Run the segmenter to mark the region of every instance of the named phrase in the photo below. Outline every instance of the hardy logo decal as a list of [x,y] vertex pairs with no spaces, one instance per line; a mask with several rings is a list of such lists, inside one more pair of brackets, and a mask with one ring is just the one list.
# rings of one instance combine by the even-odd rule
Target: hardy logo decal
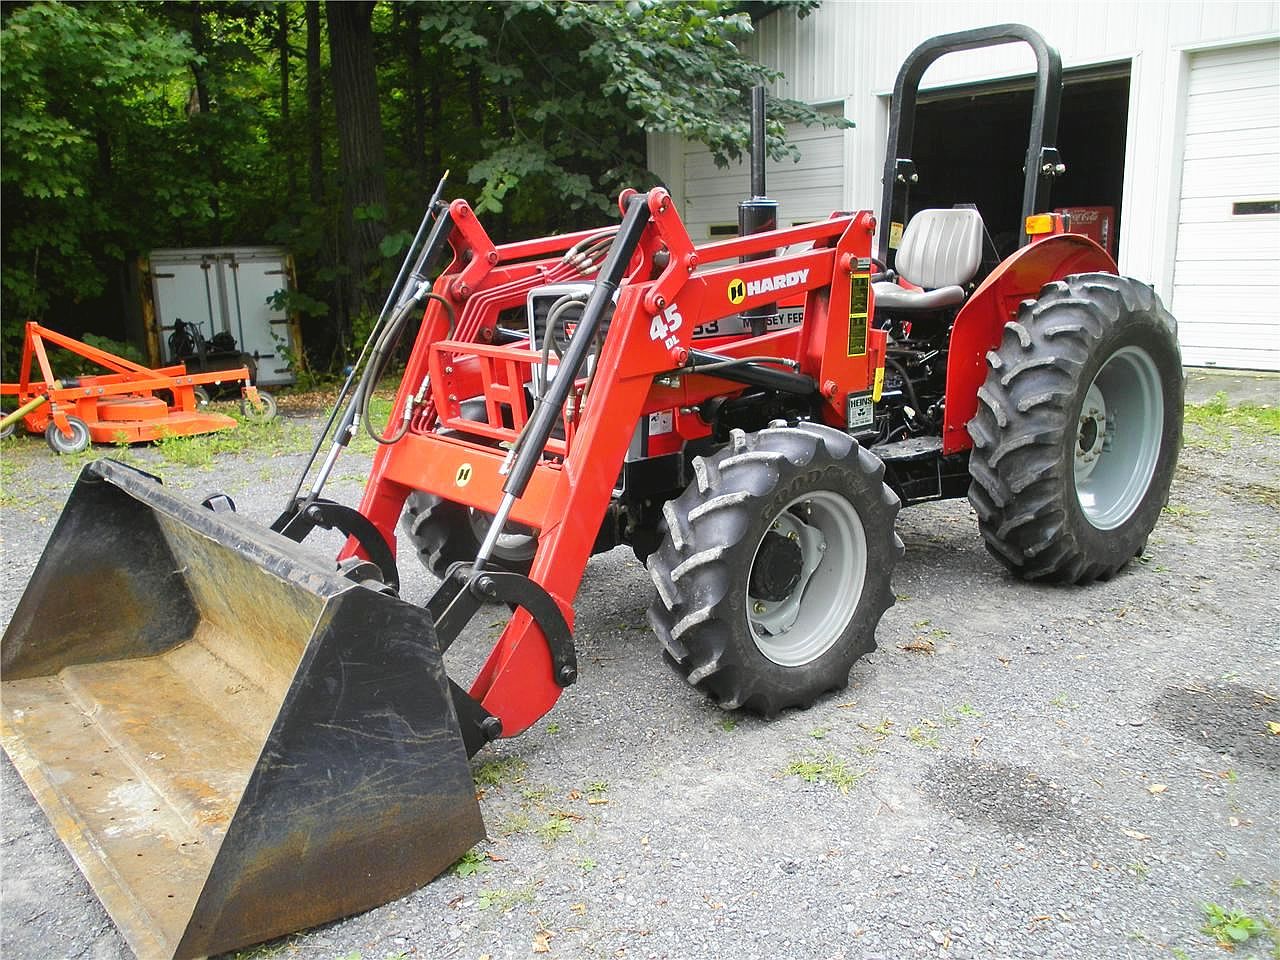
[[746,297],[785,290],[790,288],[804,285],[809,275],[809,269],[802,269],[746,282],[737,278],[730,281],[727,290],[728,298],[733,305],[741,304]]
[[473,471],[472,465],[468,463],[464,463],[458,467],[455,476],[455,485],[459,487],[464,487],[469,483],[472,477]]

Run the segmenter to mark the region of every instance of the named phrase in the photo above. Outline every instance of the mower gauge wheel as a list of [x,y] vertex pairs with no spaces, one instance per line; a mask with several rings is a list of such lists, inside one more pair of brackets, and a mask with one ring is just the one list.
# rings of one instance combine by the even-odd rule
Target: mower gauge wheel
[[854,661],[874,648],[874,629],[894,598],[890,583],[892,568],[904,550],[893,529],[900,500],[883,482],[884,464],[845,433],[811,422],[774,427],[750,434],[734,429],[729,446],[710,458],[693,460],[695,482],[663,508],[662,542],[646,563],[658,592],[648,615],[671,663],[692,683],[726,709],[745,708],[771,717],[786,707],[808,707],[823,693],[846,686]]
[[1044,286],[1037,301],[1024,301],[1014,322],[1006,324],[999,349],[988,354],[989,373],[978,393],[978,412],[968,426],[974,445],[968,464],[972,480],[969,495],[989,550],[1015,574],[1027,580],[1082,583],[1109,578],[1143,550],[1169,494],[1181,437],[1184,384],[1175,322],[1150,287],[1129,278],[1099,273],[1071,276]]
[[64,435],[59,429],[55,422],[51,422],[46,429],[45,438],[50,448],[59,455],[77,453],[86,449],[90,444],[91,439],[89,429],[84,420],[74,416],[68,416],[67,420],[70,428],[70,435]]
[[251,403],[247,397],[242,397],[240,404],[241,413],[248,422],[256,424],[266,423],[274,419],[277,414],[277,403],[272,395],[260,389],[257,391],[258,403]]

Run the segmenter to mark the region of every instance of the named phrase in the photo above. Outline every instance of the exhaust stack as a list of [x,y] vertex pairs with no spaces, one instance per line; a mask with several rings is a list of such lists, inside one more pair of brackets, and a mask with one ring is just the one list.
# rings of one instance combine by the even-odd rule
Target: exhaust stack
[[[765,171],[766,158],[765,107],[765,89],[762,84],[751,88],[750,197],[738,204],[739,236],[747,236],[777,229],[778,203],[766,196]],[[776,323],[778,316],[777,304],[773,303],[743,311],[742,316],[748,322],[753,336],[763,335],[771,323]],[[777,253],[774,249],[741,258],[743,262],[772,258]]]

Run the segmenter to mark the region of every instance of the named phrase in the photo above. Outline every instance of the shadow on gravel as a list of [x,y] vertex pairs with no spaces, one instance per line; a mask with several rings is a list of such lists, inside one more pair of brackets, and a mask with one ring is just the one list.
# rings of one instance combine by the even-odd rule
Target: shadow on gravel
[[950,814],[967,823],[993,826],[1004,832],[1035,834],[1072,831],[1076,815],[1059,787],[1047,778],[1026,767],[989,760],[963,759],[946,759],[935,765],[921,783],[922,791]]
[[1280,715],[1280,698],[1238,684],[1189,680],[1180,686],[1170,686],[1151,704],[1155,719],[1177,736],[1217,752],[1258,765],[1269,771],[1280,771],[1280,737],[1270,732],[1267,723]]

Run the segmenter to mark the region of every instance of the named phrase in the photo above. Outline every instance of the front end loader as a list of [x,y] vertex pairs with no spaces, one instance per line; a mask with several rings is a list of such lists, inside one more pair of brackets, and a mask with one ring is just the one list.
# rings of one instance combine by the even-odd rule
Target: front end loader
[[[1106,251],[1051,218],[1005,261],[983,266],[980,212],[962,208],[914,212],[897,243],[874,248],[876,217],[866,211],[776,230],[759,180],[739,237],[696,246],[665,189],[622,193],[616,226],[496,246],[465,201],[441,202],[441,181],[374,333],[284,511],[268,531],[245,523],[222,496],[195,506],[169,494],[157,479],[105,460],[86,466],[2,641],[4,747],[138,955],[192,957],[227,950],[382,903],[430,880],[484,835],[466,761],[487,743],[525,731],[578,679],[573,604],[590,555],[626,544],[646,566],[655,588],[649,618],[669,663],[721,706],[771,716],[845,686],[893,598],[890,577],[903,548],[893,528],[901,504],[969,494],[991,551],[1018,577],[1080,583],[1114,574],[1142,548],[1167,494],[1180,434],[1182,376],[1172,321],[1148,286],[1120,276]],[[1062,86],[1056,56],[1027,28],[1009,26],[933,40],[907,60],[895,104],[910,104],[926,60],[950,49],[1026,40],[1040,55],[1046,105]],[[465,686],[444,671],[443,654],[484,606],[510,617],[483,665]],[[362,500],[355,508],[322,496],[339,455],[361,428],[379,442]],[[422,608],[398,598],[397,525],[441,585]],[[369,399],[397,344],[418,326],[388,424],[372,423]],[[1041,207],[1057,160],[1044,109],[1027,160],[1030,206]],[[319,562],[298,545],[316,527],[347,535],[336,564]],[[913,174],[896,138],[884,221],[911,211],[894,189]]]

